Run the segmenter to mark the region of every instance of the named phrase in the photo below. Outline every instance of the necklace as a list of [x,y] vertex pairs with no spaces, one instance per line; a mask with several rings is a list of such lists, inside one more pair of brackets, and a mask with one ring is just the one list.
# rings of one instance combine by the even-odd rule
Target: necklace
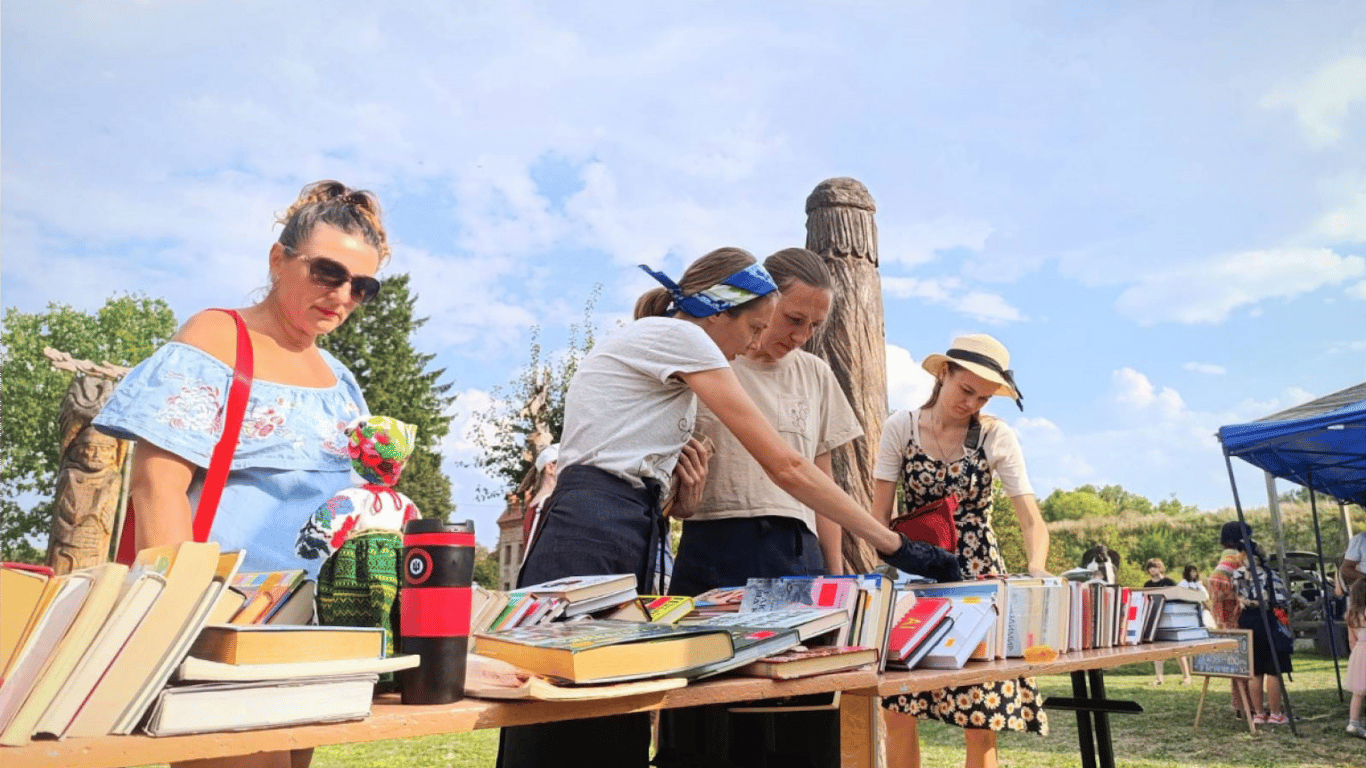
[[950,453],[943,448],[942,437],[945,430],[942,421],[936,413],[934,421],[934,433],[933,437],[935,446],[940,452],[940,460],[946,462],[951,461]]

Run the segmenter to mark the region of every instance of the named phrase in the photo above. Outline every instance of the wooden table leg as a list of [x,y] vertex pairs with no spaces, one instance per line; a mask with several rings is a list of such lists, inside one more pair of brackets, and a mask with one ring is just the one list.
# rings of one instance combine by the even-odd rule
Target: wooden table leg
[[848,768],[877,768],[882,764],[881,759],[880,717],[881,697],[857,695],[845,691],[840,697],[840,732],[841,766]]
[[1204,680],[1195,718],[1194,729],[1198,731],[1206,698],[1207,692],[1211,678],[1208,676],[1203,676]]

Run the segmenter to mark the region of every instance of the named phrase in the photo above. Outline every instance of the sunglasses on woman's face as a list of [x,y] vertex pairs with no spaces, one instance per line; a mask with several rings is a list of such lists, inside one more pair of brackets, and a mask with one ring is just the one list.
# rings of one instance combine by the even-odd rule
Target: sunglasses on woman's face
[[374,299],[381,289],[381,281],[371,276],[355,276],[342,264],[328,257],[304,254],[289,246],[282,246],[287,254],[305,261],[309,264],[309,274],[312,281],[317,285],[331,289],[336,289],[349,282],[352,297],[360,304],[365,304]]

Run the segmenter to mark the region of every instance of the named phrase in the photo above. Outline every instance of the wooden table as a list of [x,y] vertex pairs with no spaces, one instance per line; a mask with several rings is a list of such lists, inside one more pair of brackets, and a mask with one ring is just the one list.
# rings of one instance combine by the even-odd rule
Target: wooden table
[[[1185,643],[1165,643],[1068,653],[1053,662],[1032,664],[1021,660],[970,663],[961,670],[921,670],[878,674],[868,671],[846,672],[788,681],[741,678],[719,679],[664,692],[614,699],[561,702],[522,701],[504,702],[470,699],[445,705],[407,706],[399,704],[395,695],[379,697],[368,720],[234,733],[216,733],[174,737],[120,736],[33,742],[21,748],[0,748],[0,761],[9,768],[112,768],[337,744],[374,741],[709,704],[728,703],[781,696],[840,691],[843,766],[876,766],[876,720],[882,696],[1017,677],[1067,673],[1099,675],[1104,668],[1231,648],[1233,640],[1210,640]],[[1080,698],[1093,702],[1105,702],[1103,687]],[[1108,727],[1104,733],[1105,747],[1109,741]]]

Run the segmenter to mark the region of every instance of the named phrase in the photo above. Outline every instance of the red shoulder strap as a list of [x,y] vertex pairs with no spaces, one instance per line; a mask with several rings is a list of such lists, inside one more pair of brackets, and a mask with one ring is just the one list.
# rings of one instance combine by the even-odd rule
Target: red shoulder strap
[[235,310],[216,310],[228,313],[236,324],[237,334],[234,373],[228,395],[222,435],[215,447],[203,485],[193,524],[194,541],[207,542],[237,445],[254,375],[254,359],[251,341],[243,318]]

